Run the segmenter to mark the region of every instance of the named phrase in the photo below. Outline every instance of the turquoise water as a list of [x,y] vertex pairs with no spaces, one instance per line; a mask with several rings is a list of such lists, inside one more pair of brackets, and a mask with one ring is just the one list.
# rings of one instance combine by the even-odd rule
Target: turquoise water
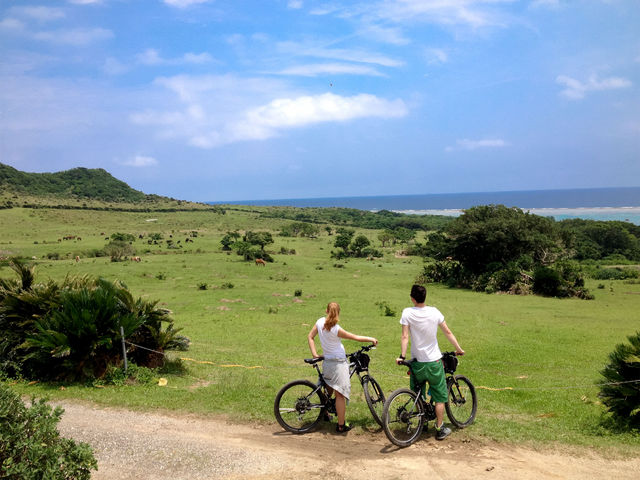
[[518,207],[539,215],[551,216],[559,220],[570,218],[578,218],[598,220],[613,220],[628,221],[640,226],[640,187],[626,187],[624,188],[604,188],[549,190],[439,194],[351,197],[316,198],[236,201],[229,204],[277,206],[316,207],[341,207],[372,211],[387,210],[406,213],[448,215],[459,215],[463,209],[478,205],[500,204],[512,207]]
[[[626,207],[622,208],[608,207],[600,208],[556,208],[524,209],[532,213],[538,215],[552,217],[558,220],[572,219],[577,218],[590,220],[607,221],[624,221],[632,223],[636,225],[640,225],[640,207]],[[445,209],[441,210],[396,210],[400,213],[426,215],[435,215],[458,216],[464,211],[460,209]]]

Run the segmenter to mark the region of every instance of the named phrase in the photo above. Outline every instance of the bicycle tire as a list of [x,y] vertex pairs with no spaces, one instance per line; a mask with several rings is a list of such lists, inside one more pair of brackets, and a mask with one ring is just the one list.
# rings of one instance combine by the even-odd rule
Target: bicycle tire
[[463,428],[473,423],[477,412],[477,398],[474,386],[468,378],[462,375],[455,375],[447,379],[448,387],[449,399],[445,406],[446,411],[449,418],[452,423],[459,428]]
[[274,414],[279,424],[287,431],[298,434],[306,433],[314,429],[320,421],[325,410],[327,401],[326,396],[320,387],[307,380],[295,380],[283,386],[275,397],[274,406]]
[[418,394],[409,389],[398,389],[391,393],[385,402],[383,413],[383,429],[388,439],[395,445],[401,447],[406,447],[411,445],[418,439],[422,432],[424,420],[424,409],[422,400],[418,399]]
[[371,413],[375,421],[382,427],[382,417],[384,409],[385,397],[382,389],[376,380],[368,375],[363,378],[363,383],[362,383],[365,399]]

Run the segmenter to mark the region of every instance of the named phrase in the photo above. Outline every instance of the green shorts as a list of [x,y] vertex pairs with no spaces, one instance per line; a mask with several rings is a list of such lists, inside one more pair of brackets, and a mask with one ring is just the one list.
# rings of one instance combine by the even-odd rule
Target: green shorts
[[[410,386],[412,390],[416,390],[418,384],[425,381],[429,383],[429,389],[428,393],[436,403],[446,403],[448,400],[448,394],[444,369],[442,362],[439,360],[432,362],[412,362],[411,367]],[[424,383],[420,392],[425,399],[425,387]]]

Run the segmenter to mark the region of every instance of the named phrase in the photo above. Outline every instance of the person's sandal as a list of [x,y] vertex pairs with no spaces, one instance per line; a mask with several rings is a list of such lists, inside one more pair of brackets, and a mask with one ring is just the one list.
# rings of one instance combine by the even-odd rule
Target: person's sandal
[[341,424],[336,425],[336,432],[341,433],[345,433],[352,429],[351,425],[350,425],[347,423],[343,424],[345,425],[339,425]]

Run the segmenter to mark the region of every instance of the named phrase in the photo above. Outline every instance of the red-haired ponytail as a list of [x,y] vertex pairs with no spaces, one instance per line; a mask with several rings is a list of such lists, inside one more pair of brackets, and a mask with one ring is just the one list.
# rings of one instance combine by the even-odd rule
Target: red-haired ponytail
[[326,317],[325,318],[324,329],[329,331],[339,322],[339,318],[340,308],[339,304],[335,302],[332,302],[327,305]]

